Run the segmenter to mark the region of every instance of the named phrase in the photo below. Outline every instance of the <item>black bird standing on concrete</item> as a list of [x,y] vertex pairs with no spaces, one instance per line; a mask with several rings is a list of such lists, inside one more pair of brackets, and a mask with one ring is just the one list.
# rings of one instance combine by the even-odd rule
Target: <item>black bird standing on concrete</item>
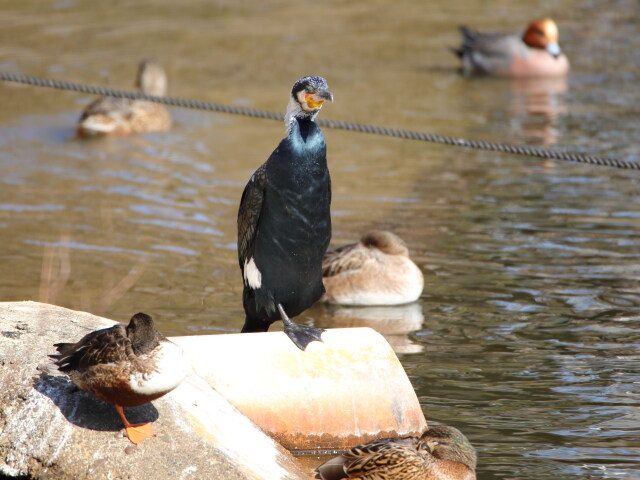
[[322,261],[331,237],[330,203],[331,199],[330,177],[326,159],[326,144],[323,134],[314,121],[325,100],[334,101],[326,80],[316,75],[300,78],[293,86],[285,118],[287,134],[264,164],[257,169],[245,187],[238,212],[238,255],[244,283],[243,304],[246,316],[242,332],[264,332],[277,320],[283,320],[285,333],[303,351],[312,340],[321,341],[322,329],[296,323],[288,319],[301,313],[317,301],[324,293],[322,278]]

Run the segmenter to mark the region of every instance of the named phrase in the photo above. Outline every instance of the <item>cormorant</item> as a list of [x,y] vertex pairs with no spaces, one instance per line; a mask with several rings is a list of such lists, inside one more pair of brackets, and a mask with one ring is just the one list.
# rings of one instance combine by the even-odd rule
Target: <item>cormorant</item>
[[288,318],[298,315],[316,302],[324,292],[322,277],[322,261],[331,237],[330,203],[331,199],[330,177],[326,159],[326,144],[322,132],[314,121],[325,100],[334,101],[326,80],[317,76],[305,76],[293,84],[285,118],[287,134],[264,164],[255,171],[244,190],[238,212],[238,256],[244,284],[243,304],[246,315],[242,332],[265,332],[274,321],[283,320],[285,333],[303,351],[312,340],[321,341],[322,329],[294,323]]

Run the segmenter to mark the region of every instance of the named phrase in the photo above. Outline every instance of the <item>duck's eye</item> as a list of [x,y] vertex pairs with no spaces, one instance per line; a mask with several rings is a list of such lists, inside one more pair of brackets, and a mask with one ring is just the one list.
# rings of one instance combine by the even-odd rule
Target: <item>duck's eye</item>
[[310,85],[308,85],[305,87],[305,91],[308,93],[314,93],[314,88]]

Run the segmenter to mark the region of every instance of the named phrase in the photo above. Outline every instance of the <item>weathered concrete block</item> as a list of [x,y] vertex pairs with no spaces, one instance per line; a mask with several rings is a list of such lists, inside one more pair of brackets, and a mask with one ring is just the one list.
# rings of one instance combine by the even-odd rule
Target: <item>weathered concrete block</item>
[[243,413],[289,450],[346,448],[380,437],[421,434],[426,427],[426,421],[413,388],[402,366],[389,344],[380,334],[369,328],[329,329],[322,335],[323,343],[313,342],[302,352],[282,332],[176,337],[170,339],[180,345],[191,359],[196,372]]
[[55,352],[52,343],[77,340],[88,332],[113,325],[112,321],[86,313],[33,302],[0,303],[0,476],[23,476],[61,480],[72,479],[218,479],[303,479],[308,477],[286,450],[265,435],[198,376],[192,374],[175,390],[150,404],[126,410],[128,417],[133,422],[154,420],[155,437],[135,446],[120,434],[122,424],[113,406],[75,388],[65,376],[54,376],[37,371],[38,365],[47,361],[47,354]]

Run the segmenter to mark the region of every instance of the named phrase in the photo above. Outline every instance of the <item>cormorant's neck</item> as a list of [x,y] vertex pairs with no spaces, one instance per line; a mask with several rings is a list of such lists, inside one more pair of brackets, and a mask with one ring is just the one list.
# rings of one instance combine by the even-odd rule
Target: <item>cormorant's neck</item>
[[286,112],[285,117],[285,125],[288,136],[291,132],[293,127],[294,122],[298,120],[304,120],[313,121],[319,112],[319,109],[313,112],[308,112],[303,110],[301,106],[297,100],[291,96],[288,103]]

